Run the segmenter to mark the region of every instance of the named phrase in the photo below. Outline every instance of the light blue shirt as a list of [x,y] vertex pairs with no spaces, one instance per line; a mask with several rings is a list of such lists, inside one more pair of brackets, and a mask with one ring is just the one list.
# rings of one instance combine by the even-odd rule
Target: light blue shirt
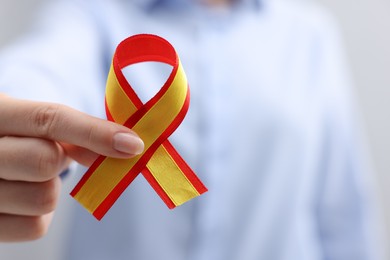
[[[97,116],[103,116],[104,84],[111,57],[117,44],[126,37],[139,33],[152,33],[167,38],[177,49],[187,74],[191,89],[191,108],[183,123],[170,139],[176,148],[209,188],[209,192],[171,211],[164,204],[140,174],[129,187],[102,221],[98,222],[74,201],[75,213],[64,260],[105,260],[109,259],[162,260],[317,260],[378,259],[381,251],[377,237],[376,207],[369,174],[366,168],[360,146],[349,81],[345,67],[339,36],[331,17],[320,8],[277,1],[243,1],[233,9],[209,9],[187,1],[65,1],[55,2],[42,13],[41,22],[32,32],[16,44],[4,51],[0,59],[0,91],[19,97],[64,103]],[[161,81],[160,74],[150,67],[132,76],[132,84],[146,86]],[[151,91],[144,87],[140,92],[149,95]]]

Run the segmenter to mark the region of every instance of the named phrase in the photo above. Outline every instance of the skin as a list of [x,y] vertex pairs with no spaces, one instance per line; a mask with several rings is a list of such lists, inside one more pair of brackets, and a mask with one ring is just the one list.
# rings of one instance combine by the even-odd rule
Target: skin
[[0,242],[11,242],[33,240],[42,237],[47,231],[57,204],[61,186],[59,174],[67,168],[72,159],[89,167],[99,154],[119,158],[130,158],[143,151],[143,143],[136,134],[126,127],[90,116],[62,105],[18,100],[0,94],[0,234]]
[[234,1],[232,0],[200,0],[200,2],[210,6],[226,6],[230,4],[230,3]]

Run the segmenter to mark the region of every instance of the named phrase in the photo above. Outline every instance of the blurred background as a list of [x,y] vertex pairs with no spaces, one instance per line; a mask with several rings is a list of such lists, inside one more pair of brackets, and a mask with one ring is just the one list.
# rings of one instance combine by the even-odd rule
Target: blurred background
[[[293,0],[323,5],[335,16],[339,23],[344,39],[345,48],[355,84],[359,107],[363,121],[374,168],[383,210],[383,217],[386,222],[387,228],[386,233],[390,238],[390,188],[390,132],[390,0]],[[41,240],[29,243],[0,245],[0,259],[8,260],[31,259],[50,260],[57,259],[57,255],[61,253],[60,245],[62,237],[57,234],[65,234],[67,217],[71,213],[66,209],[68,197],[62,195],[62,201],[56,217],[48,236]],[[28,28],[28,24],[32,20],[34,13],[45,0],[0,0],[0,48],[9,43]],[[72,184],[67,184],[63,189],[65,195],[71,188]],[[387,248],[390,252],[390,246],[387,241]]]

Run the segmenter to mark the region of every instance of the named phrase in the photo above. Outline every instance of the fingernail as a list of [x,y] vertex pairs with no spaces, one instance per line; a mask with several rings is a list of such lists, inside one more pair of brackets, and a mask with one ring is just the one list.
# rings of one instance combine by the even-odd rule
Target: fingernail
[[133,155],[137,155],[142,153],[144,149],[144,144],[142,140],[140,138],[133,134],[123,133],[118,133],[114,135],[113,140],[113,148],[118,151],[129,154]]

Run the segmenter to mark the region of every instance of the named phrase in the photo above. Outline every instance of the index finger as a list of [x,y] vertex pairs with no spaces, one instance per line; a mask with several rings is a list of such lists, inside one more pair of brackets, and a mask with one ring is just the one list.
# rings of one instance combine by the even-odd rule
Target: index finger
[[42,138],[63,142],[83,147],[100,154],[112,157],[125,158],[133,156],[142,152],[144,147],[142,140],[129,128],[102,119],[96,118],[66,106],[58,104],[14,99],[9,97],[0,96],[0,136],[12,135],[13,136],[26,136]]

